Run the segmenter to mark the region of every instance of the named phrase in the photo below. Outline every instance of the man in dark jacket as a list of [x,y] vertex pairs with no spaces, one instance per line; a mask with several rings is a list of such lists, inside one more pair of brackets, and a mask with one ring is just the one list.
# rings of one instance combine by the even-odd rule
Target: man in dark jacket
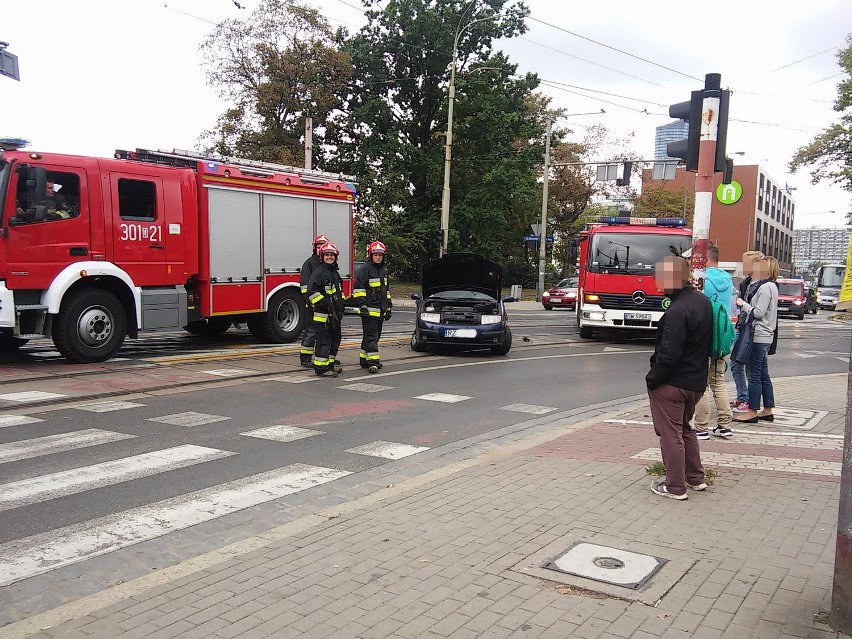
[[360,356],[360,366],[375,374],[382,366],[378,347],[384,320],[391,317],[392,300],[388,285],[388,273],[384,260],[386,253],[386,246],[381,241],[373,241],[368,248],[368,262],[360,266],[356,274],[351,303],[358,305],[362,323],[363,335]]
[[672,301],[658,324],[655,351],[651,358],[651,369],[646,377],[655,432],[659,436],[663,462],[667,473],[663,480],[652,482],[651,489],[655,494],[680,500],[687,499],[687,485],[696,490],[704,490],[706,486],[697,437],[689,423],[693,416],[696,405],[706,388],[712,337],[712,310],[708,299],[704,294],[694,289],[690,282],[689,264],[682,257],[669,256],[655,266],[655,276],[657,287],[665,292]]
[[322,257],[323,262],[314,272],[308,285],[308,297],[313,307],[313,317],[316,340],[312,361],[317,376],[336,378],[342,371],[336,359],[341,339],[341,325],[344,309],[342,283],[337,262],[339,251],[334,244],[327,242],[320,247],[319,252]]
[[[300,286],[302,295],[305,301],[308,317],[311,318],[312,307],[308,299],[308,287],[312,274],[322,263],[322,259],[319,253],[319,248],[324,244],[331,241],[325,236],[321,234],[315,237],[312,243],[312,254],[303,264],[300,271]],[[303,337],[300,350],[300,362],[302,367],[312,368],[312,357],[316,340],[316,335],[313,322],[309,319],[306,323],[306,328]]]

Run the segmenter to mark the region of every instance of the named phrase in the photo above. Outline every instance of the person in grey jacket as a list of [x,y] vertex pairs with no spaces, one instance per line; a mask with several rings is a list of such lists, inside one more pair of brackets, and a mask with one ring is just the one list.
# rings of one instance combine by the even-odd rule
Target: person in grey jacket
[[[748,300],[738,298],[736,302],[743,312],[754,314],[754,335],[751,356],[746,366],[748,380],[749,402],[748,410],[732,421],[741,423],[757,423],[761,421],[774,421],[774,391],[768,368],[768,353],[772,344],[777,322],[777,313],[778,291],[776,283],[779,275],[779,262],[773,257],[765,257],[755,262],[756,285]],[[763,410],[761,411],[761,398],[763,402]]]

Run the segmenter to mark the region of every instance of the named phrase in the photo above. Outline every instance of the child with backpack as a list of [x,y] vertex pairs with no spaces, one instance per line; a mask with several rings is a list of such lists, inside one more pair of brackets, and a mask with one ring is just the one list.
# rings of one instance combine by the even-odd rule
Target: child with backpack
[[733,434],[729,427],[732,420],[732,412],[729,402],[727,389],[724,376],[728,366],[728,357],[731,352],[735,334],[729,311],[734,295],[734,289],[731,275],[718,267],[719,252],[716,246],[708,245],[707,251],[708,255],[704,293],[709,298],[712,310],[712,322],[713,334],[708,374],[708,388],[695,408],[695,423],[696,437],[700,440],[709,440],[708,424],[711,412],[710,393],[714,398],[717,411],[717,424],[711,431],[714,436],[729,439]]

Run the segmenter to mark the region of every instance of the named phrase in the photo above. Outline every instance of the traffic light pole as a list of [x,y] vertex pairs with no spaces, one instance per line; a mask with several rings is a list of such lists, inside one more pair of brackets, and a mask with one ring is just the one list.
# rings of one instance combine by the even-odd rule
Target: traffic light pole
[[693,226],[693,242],[691,258],[691,265],[696,286],[701,290],[706,276],[707,254],[710,227],[716,152],[718,132],[721,91],[721,74],[707,74],[705,78],[705,87],[703,95],[698,163],[695,192],[695,206]]

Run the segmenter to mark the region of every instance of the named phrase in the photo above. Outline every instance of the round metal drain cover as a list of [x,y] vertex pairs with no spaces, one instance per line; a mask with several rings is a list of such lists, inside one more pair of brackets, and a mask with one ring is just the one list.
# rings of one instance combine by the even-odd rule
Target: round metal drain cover
[[601,568],[615,570],[624,568],[625,565],[623,561],[612,557],[597,557],[592,561],[595,565]]

